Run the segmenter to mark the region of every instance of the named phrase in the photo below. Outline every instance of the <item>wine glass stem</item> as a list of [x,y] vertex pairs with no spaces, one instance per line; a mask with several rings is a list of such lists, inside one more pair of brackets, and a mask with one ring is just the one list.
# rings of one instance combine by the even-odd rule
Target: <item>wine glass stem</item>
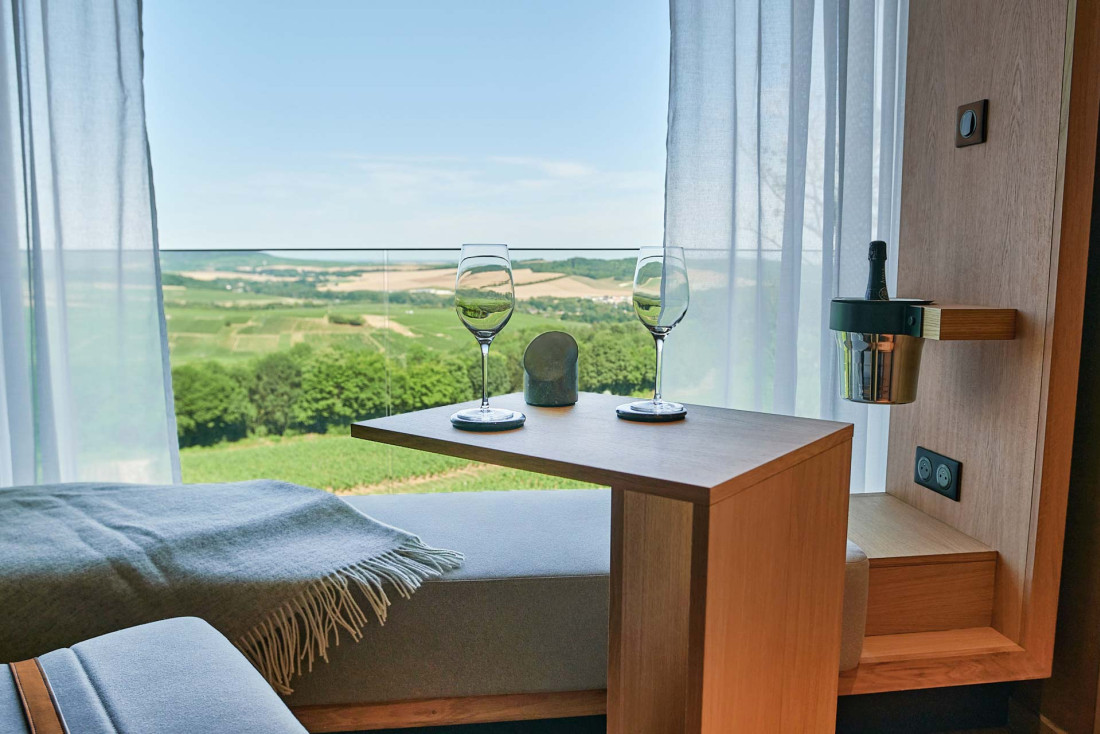
[[491,339],[479,339],[482,358],[482,394],[481,409],[485,410],[489,408],[488,395],[488,356]]
[[654,334],[656,349],[656,362],[655,375],[654,402],[662,402],[662,371],[664,342],[665,336],[663,335]]

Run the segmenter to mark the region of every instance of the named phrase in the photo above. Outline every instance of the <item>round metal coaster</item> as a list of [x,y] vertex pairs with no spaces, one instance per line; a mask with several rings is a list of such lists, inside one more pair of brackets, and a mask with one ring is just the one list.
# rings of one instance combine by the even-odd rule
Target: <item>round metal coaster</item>
[[676,412],[656,412],[638,411],[633,408],[633,403],[619,405],[616,410],[617,416],[622,419],[640,422],[651,422],[655,423],[668,422],[683,420],[687,414],[686,408]]
[[457,413],[451,416],[450,421],[455,428],[468,431],[483,432],[493,432],[510,430],[522,427],[525,423],[526,417],[523,413],[513,412],[513,417],[505,420],[487,421],[475,421],[462,419]]

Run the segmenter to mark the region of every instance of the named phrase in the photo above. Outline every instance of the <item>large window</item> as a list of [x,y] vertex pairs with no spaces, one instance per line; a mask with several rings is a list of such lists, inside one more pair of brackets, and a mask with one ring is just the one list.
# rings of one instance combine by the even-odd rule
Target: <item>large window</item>
[[184,481],[219,481],[269,476],[344,492],[433,491],[578,486],[571,482],[355,441],[346,436],[349,421],[473,398],[479,380],[476,347],[455,316],[449,299],[458,247],[463,242],[506,242],[515,247],[517,313],[494,347],[490,373],[494,394],[521,389],[520,354],[533,335],[553,328],[571,332],[582,345],[581,389],[641,394],[651,382],[652,344],[628,307],[634,247],[661,243],[668,66],[668,11],[666,2],[541,3],[177,2],[145,4],[146,98],[157,196],[164,287]]

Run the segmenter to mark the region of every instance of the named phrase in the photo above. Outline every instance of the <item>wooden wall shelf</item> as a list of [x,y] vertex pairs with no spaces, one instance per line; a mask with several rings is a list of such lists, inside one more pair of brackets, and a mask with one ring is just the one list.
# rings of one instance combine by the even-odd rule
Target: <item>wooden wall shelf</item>
[[920,307],[923,312],[922,338],[937,340],[1015,340],[1016,309],[959,305],[933,304]]

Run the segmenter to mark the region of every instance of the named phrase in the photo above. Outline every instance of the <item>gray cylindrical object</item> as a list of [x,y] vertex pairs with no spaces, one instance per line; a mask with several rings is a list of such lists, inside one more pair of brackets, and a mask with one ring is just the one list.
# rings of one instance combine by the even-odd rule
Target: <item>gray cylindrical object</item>
[[530,405],[548,407],[566,406],[576,404],[578,397],[578,345],[570,334],[563,332],[552,331],[544,333],[533,339],[526,349],[523,360],[525,401]]

